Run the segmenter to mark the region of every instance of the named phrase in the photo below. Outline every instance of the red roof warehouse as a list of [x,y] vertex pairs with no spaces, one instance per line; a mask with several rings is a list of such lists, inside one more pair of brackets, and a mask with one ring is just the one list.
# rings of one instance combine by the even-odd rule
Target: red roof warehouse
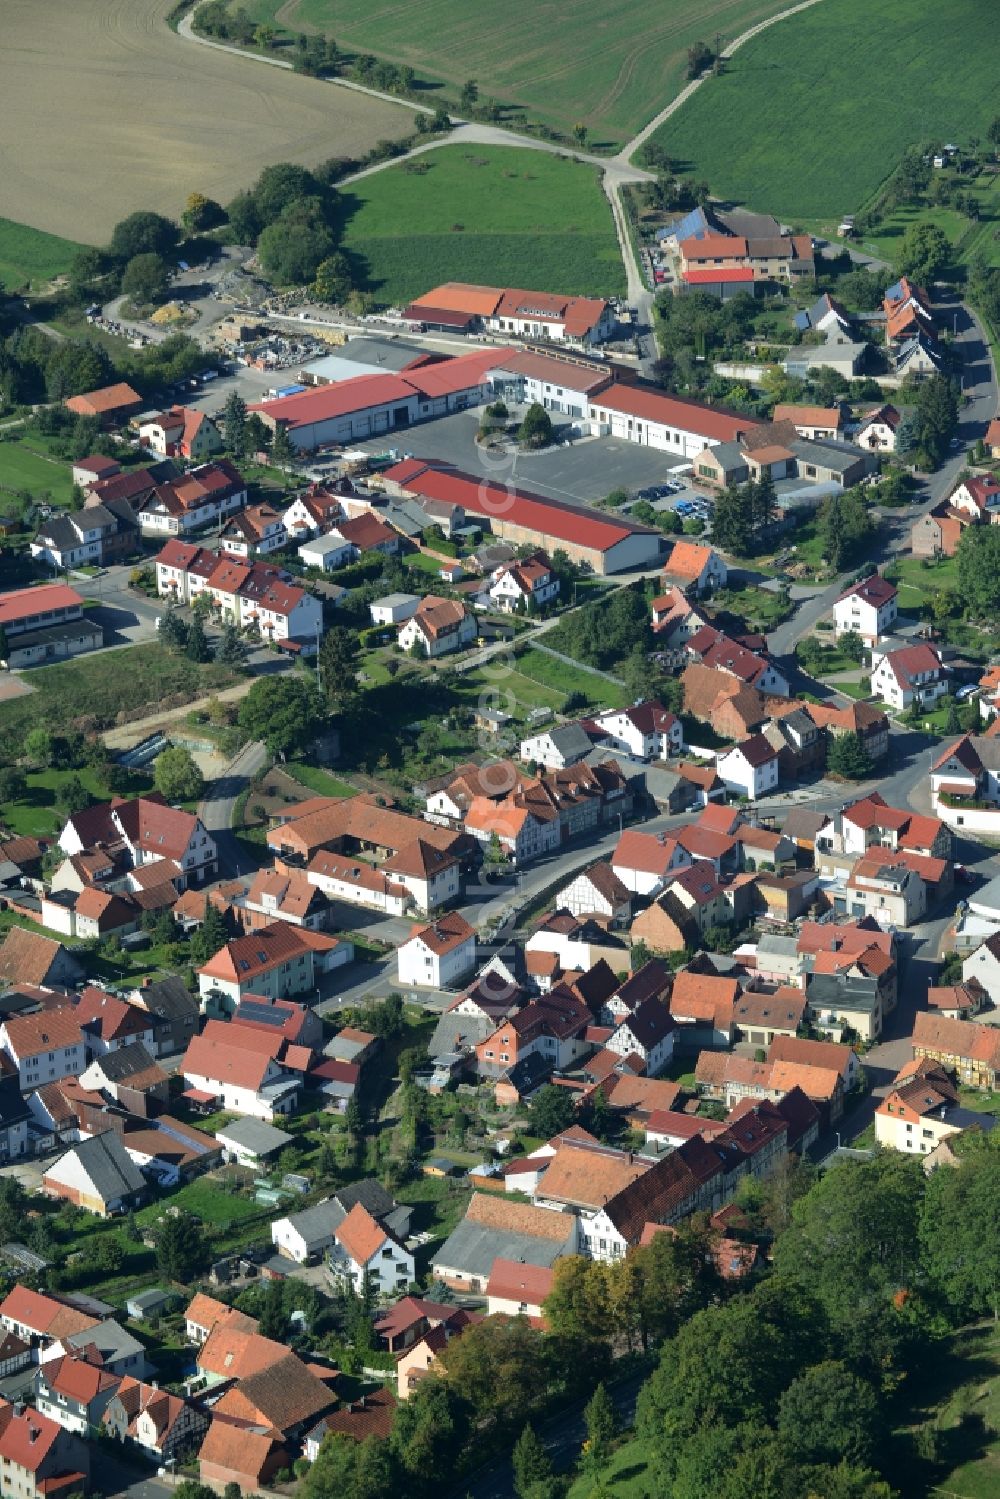
[[659,534],[627,521],[602,515],[592,510],[509,488],[455,469],[441,467],[410,458],[385,471],[384,480],[398,491],[462,506],[467,514],[484,519],[494,535],[514,543],[541,544],[548,552],[562,548],[573,561],[588,563],[596,573],[605,574],[656,563],[661,545]]

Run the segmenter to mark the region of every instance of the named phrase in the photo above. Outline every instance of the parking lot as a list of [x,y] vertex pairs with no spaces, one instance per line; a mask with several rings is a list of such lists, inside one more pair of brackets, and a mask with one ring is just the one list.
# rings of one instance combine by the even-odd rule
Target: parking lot
[[467,411],[436,420],[404,432],[397,432],[356,444],[368,452],[385,452],[389,446],[421,458],[436,459],[500,483],[511,482],[551,498],[578,503],[593,503],[618,488],[636,491],[665,481],[678,460],[670,455],[615,439],[584,438],[566,442],[541,453],[487,453],[475,443],[480,418],[477,411]]
[[[667,482],[681,462],[676,456],[614,438],[579,438],[566,440],[541,453],[486,451],[475,442],[481,416],[478,410],[469,410],[355,443],[354,448],[373,453],[390,451],[437,460],[500,483],[510,482],[553,499],[588,504],[603,500],[613,489],[624,489],[635,495]],[[212,414],[221,412],[230,391],[237,389],[249,406],[264,399],[271,388],[295,382],[295,369],[267,372],[240,367],[233,375],[222,376],[189,398],[188,404]],[[649,500],[658,509],[676,508],[678,501],[703,503],[703,496],[686,486],[681,492]],[[570,420],[554,414],[556,432],[568,430]],[[317,469],[323,468],[324,455],[318,455]],[[521,414],[512,409],[512,419]]]

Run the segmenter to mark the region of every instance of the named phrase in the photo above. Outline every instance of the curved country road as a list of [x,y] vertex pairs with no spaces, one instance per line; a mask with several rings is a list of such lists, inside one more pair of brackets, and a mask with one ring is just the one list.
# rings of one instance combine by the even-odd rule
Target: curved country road
[[[345,180],[345,185],[445,144],[501,145],[552,152],[595,166],[602,174],[602,186],[609,203],[626,274],[627,300],[636,310],[639,328],[651,329],[655,292],[648,286],[640,266],[626,220],[621,194],[622,185],[651,180],[654,174],[632,164],[634,154],[712,74],[704,74],[686,84],[664,108],[614,156],[606,158],[566,146],[558,145],[497,126],[480,125],[453,116],[453,131],[433,141],[421,143],[406,154],[376,164]],[[179,21],[176,34],[187,41],[241,55],[269,66],[290,69],[292,63],[211,40],[196,33],[191,23],[196,5]],[[817,4],[821,0],[804,0],[747,29],[723,49],[721,56],[725,60],[756,35],[780,21]],[[342,79],[335,79],[333,83],[414,110],[432,114],[431,108]]]

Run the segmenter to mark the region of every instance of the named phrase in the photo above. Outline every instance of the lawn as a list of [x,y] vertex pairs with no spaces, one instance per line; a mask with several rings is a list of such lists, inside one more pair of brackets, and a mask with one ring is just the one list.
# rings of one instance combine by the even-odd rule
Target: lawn
[[979,220],[971,221],[953,208],[934,206],[924,203],[898,208],[888,215],[865,237],[862,247],[865,251],[892,262],[897,258],[902,238],[909,226],[916,221],[934,223],[941,229],[956,251],[956,258],[967,263],[974,255],[988,264],[1000,265],[1000,188],[996,177],[984,174],[973,180],[958,178],[962,191],[973,193],[979,205]]
[[169,1196],[162,1196],[136,1214],[138,1223],[144,1226],[156,1221],[168,1206],[188,1212],[198,1217],[206,1224],[224,1228],[234,1223],[260,1215],[261,1210],[251,1197],[237,1196],[226,1191],[217,1183],[205,1176],[188,1183]]
[[401,305],[448,279],[494,285],[529,285],[534,289],[602,297],[625,292],[624,274],[610,211],[594,168],[552,155],[515,148],[445,146],[411,162],[380,171],[343,191],[344,246],[358,264],[359,280],[381,303]]
[[0,285],[10,293],[47,282],[67,271],[74,256],[81,246],[74,242],[30,227],[5,218],[0,218]]
[[582,693],[593,707],[603,706],[622,707],[630,700],[626,686],[612,682],[582,664],[570,666],[564,661],[530,647],[516,656],[517,666],[520,673],[566,696],[575,692]]
[[607,1465],[601,1470],[599,1483],[592,1474],[583,1473],[572,1483],[566,1499],[589,1499],[597,1493],[608,1495],[608,1499],[652,1499],[662,1493],[662,1487],[657,1481],[652,1464],[652,1455],[648,1442],[634,1437],[616,1451]]
[[33,437],[19,440],[7,440],[0,442],[0,491],[29,491],[36,499],[44,492],[48,492],[54,502],[61,505],[70,505],[73,485],[70,462],[45,456],[40,441]]
[[958,564],[957,557],[944,558],[933,560],[912,556],[895,561],[887,572],[891,574],[892,580],[929,596],[940,590],[956,588],[958,583]]
[[772,630],[792,614],[794,607],[786,594],[754,586],[750,586],[740,589],[724,589],[716,594],[714,601],[721,609],[739,616],[751,630],[755,629],[765,632]]
[[304,764],[300,761],[293,761],[282,767],[295,780],[318,795],[333,797],[349,797],[356,794],[356,788],[320,768]]
[[476,78],[481,95],[526,109],[529,116],[568,133],[578,121],[588,126],[593,144],[620,142],[648,121],[684,84],[687,47],[698,40],[732,39],[752,24],[782,8],[779,0],[610,0],[598,11],[579,2],[569,7],[554,0],[515,0],[495,12],[454,0],[413,0],[408,6],[345,0],[243,0],[253,19],[275,21],[292,31],[318,30],[335,37],[339,46],[413,67],[419,79],[442,83],[453,99],[467,79]]
[[934,1427],[947,1470],[935,1474],[938,1483],[929,1491],[946,1499],[993,1499],[1000,1490],[1000,1442],[996,1439],[1000,1424],[1000,1327],[992,1322],[960,1331],[942,1345],[931,1375],[931,1388],[919,1390],[926,1410],[926,1425]]
[[107,799],[107,793],[91,769],[84,767],[77,771],[48,770],[28,773],[27,778],[27,790],[24,797],[16,801],[5,803],[2,810],[3,823],[16,835],[24,836],[45,837],[61,829],[64,820],[55,810],[60,790],[68,779],[78,778],[96,802]]
[[0,703],[0,754],[16,757],[27,733],[37,725],[62,733],[76,721],[85,719],[97,727],[112,725],[119,711],[157,708],[169,695],[183,693],[192,698],[236,684],[240,677],[227,668],[214,663],[198,665],[153,641],[111,652],[103,651],[68,662],[31,670],[25,677],[34,691],[27,695]]
[[[955,0],[948,6],[946,44],[938,0],[825,0],[760,35],[738,51],[722,77],[708,81],[656,135],[671,157],[709,181],[714,194],[738,200],[792,222],[827,219],[860,209],[895,167],[907,147],[932,139],[966,141],[973,135],[983,136],[995,112],[996,11],[981,0]],[[875,37],[905,36],[906,67],[887,67],[884,50],[871,44]],[[963,86],[956,90],[950,70],[942,65],[943,44],[949,56],[962,58]]]
[[451,678],[451,685],[468,706],[494,709],[511,714],[514,719],[523,724],[532,710],[541,707],[559,710],[564,702],[566,694],[562,689],[549,687],[511,667],[501,658],[495,658],[488,665]]

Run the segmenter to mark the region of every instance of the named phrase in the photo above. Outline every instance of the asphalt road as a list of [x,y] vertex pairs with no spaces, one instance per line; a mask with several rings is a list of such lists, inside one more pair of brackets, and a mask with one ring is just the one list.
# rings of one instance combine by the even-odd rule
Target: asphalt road
[[232,878],[251,869],[253,865],[232,828],[236,801],[267,762],[267,749],[262,742],[252,742],[242,748],[230,762],[224,773],[210,784],[209,793],[199,806],[199,815],[206,828],[215,838],[219,854],[220,879]]

